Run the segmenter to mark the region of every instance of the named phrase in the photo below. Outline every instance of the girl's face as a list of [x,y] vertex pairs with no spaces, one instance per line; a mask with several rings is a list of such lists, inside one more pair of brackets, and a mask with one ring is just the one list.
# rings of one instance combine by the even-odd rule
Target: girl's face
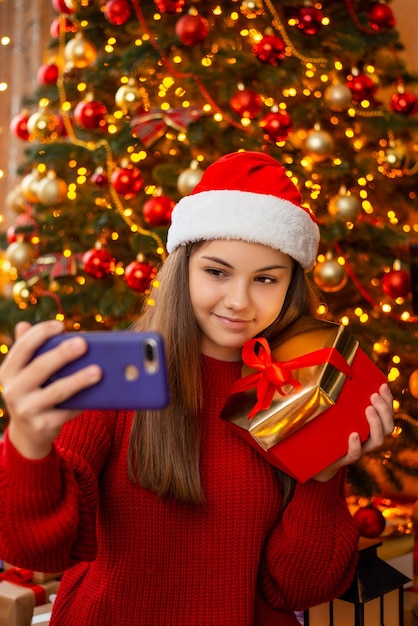
[[283,305],[292,274],[292,261],[290,257],[267,246],[236,240],[212,240],[197,247],[192,251],[189,263],[189,285],[191,302],[194,313],[202,334],[202,352],[206,355],[217,359],[231,361],[240,359],[243,344],[264,330],[278,317]]

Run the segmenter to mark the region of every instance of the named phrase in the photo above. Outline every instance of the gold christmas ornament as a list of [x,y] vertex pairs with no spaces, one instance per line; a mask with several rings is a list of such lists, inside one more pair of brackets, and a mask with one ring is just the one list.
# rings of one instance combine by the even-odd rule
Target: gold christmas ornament
[[327,255],[326,260],[317,264],[314,269],[314,280],[317,286],[323,291],[327,293],[332,293],[340,291],[346,285],[348,278],[345,268],[339,264],[337,260],[330,255]]
[[96,0],[64,0],[64,4],[70,9],[71,9],[76,12],[80,10],[81,9],[93,6],[96,4]]
[[11,290],[11,278],[10,273],[11,265],[9,260],[8,260],[4,251],[0,250],[0,295],[3,297],[9,297]]
[[359,214],[360,208],[360,202],[357,197],[346,191],[344,186],[340,188],[339,193],[331,198],[328,209],[330,215],[348,222],[354,222]]
[[6,252],[6,257],[12,266],[18,271],[20,271],[30,266],[34,256],[34,252],[33,247],[29,244],[25,242],[21,241],[17,241],[12,243],[7,247]]
[[304,147],[306,155],[310,157],[315,162],[320,162],[325,160],[331,156],[334,150],[334,141],[331,135],[326,131],[315,128],[308,132],[305,142]]
[[327,105],[332,111],[341,112],[346,110],[352,103],[352,93],[350,89],[345,85],[341,83],[335,83],[327,88],[324,94],[324,98]]
[[387,166],[391,169],[401,169],[405,164],[407,151],[404,143],[400,140],[391,141],[385,153],[385,159]]
[[263,14],[264,12],[263,4],[262,0],[243,0],[240,6],[240,12],[248,19],[254,19],[258,16]]
[[177,185],[179,192],[184,196],[189,195],[200,181],[203,175],[203,170],[199,168],[197,161],[193,161],[188,168],[181,173],[178,178]]
[[68,187],[64,180],[56,176],[55,172],[51,171],[42,179],[37,183],[37,193],[39,202],[47,206],[51,206],[62,202],[65,198],[67,193]]
[[25,281],[17,281],[13,286],[12,292],[12,296],[14,301],[18,306],[29,303],[30,299],[30,291]]
[[35,168],[28,174],[22,179],[20,187],[22,195],[24,199],[32,204],[38,202],[38,192],[37,194],[38,185],[42,177],[37,169]]
[[134,79],[130,79],[126,85],[122,85],[116,92],[115,97],[115,103],[124,115],[135,115],[140,109],[143,103],[143,98],[141,93],[141,89],[137,87]]
[[49,113],[46,109],[42,109],[28,117],[27,128],[30,135],[35,139],[41,142],[44,142],[54,138],[57,136],[57,130],[59,126],[59,121],[57,116]]
[[5,202],[7,208],[17,213],[22,213],[27,211],[28,207],[28,203],[23,194],[21,189],[21,185],[18,185],[14,188],[7,194]]
[[84,38],[82,32],[77,32],[74,38],[67,42],[64,53],[66,62],[72,67],[79,69],[82,69],[91,66],[95,61],[97,57],[97,50],[95,46]]
[[409,378],[409,383],[408,381],[409,389],[409,390],[412,396],[416,399],[418,399],[418,369],[417,369],[412,372],[412,373]]

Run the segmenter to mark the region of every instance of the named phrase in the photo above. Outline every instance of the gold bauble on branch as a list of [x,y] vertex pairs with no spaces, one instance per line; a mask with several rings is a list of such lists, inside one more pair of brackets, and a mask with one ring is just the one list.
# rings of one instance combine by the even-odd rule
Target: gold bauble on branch
[[408,384],[411,395],[416,399],[418,399],[418,369],[417,369],[412,372],[412,373],[409,378]]
[[137,86],[134,79],[129,79],[128,83],[119,87],[115,95],[115,103],[124,115],[134,115],[139,112],[143,104],[143,98],[141,94],[141,91]]
[[189,195],[200,181],[203,175],[203,170],[199,166],[197,161],[192,161],[189,168],[188,168],[181,173],[178,178],[177,185],[179,192],[184,196]]
[[326,160],[333,154],[334,148],[334,140],[330,133],[319,128],[316,127],[307,133],[307,136],[304,145],[305,154],[311,158],[315,162],[320,162]]
[[324,98],[327,105],[332,111],[341,112],[347,110],[352,103],[352,92],[345,84],[341,83],[335,83],[327,88],[324,94]]
[[21,241],[17,241],[10,244],[6,249],[6,257],[12,266],[18,271],[25,269],[30,266],[32,261],[34,257],[34,251],[33,247],[29,244],[25,242]]
[[346,285],[348,278],[345,268],[330,254],[328,254],[325,259],[325,260],[316,264],[313,275],[315,284],[323,291],[327,293],[332,293],[340,291]]
[[385,155],[385,160],[387,165],[389,169],[402,169],[406,162],[407,154],[407,150],[405,145],[402,141],[397,139],[390,142],[386,150]]
[[0,250],[0,296],[5,297],[9,297],[11,293],[11,287],[12,283],[10,274],[11,266],[10,261],[7,259],[5,251]]
[[40,182],[42,177],[38,170],[35,167],[30,173],[23,177],[20,186],[21,192],[25,200],[33,204],[38,202],[38,195],[37,191],[39,182]]
[[41,109],[29,117],[27,124],[27,128],[30,135],[31,136],[38,141],[43,142],[56,138],[59,125],[59,120],[56,115],[49,113],[47,109]]
[[81,32],[77,32],[74,38],[67,42],[64,53],[66,62],[72,67],[79,69],[83,69],[92,65],[96,61],[97,55],[97,49],[91,42],[86,40]]
[[248,19],[255,19],[258,15],[263,15],[264,11],[263,4],[262,0],[242,0],[240,7],[240,12]]
[[12,292],[12,296],[14,301],[18,306],[23,304],[27,304],[30,300],[30,290],[27,285],[25,281],[17,281],[13,286]]
[[66,197],[68,187],[66,182],[62,179],[56,176],[55,172],[51,171],[37,184],[37,193],[39,202],[47,206],[51,206],[62,202]]
[[24,196],[22,192],[21,185],[19,184],[8,193],[6,197],[5,203],[7,208],[17,213],[25,213],[28,209],[28,203]]
[[346,187],[342,186],[339,191],[339,193],[331,198],[328,207],[329,214],[347,222],[354,222],[359,214],[361,206],[358,197],[346,191]]

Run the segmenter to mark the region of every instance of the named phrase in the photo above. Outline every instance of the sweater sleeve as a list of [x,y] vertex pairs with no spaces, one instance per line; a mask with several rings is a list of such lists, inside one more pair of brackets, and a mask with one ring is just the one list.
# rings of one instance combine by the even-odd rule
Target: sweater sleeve
[[0,553],[3,559],[14,565],[39,571],[54,572],[62,571],[80,561],[94,560],[97,551],[95,527],[98,498],[98,476],[111,447],[112,434],[111,430],[112,414],[91,413],[82,414],[66,425],[49,455],[41,460],[29,460],[20,455],[9,440],[7,430],[0,448],[0,509],[1,513],[0,536]]
[[270,606],[289,610],[303,610],[338,597],[348,588],[354,576],[358,555],[358,530],[347,507],[344,492],[344,475],[341,471],[338,475],[326,483],[310,480],[303,484],[298,483],[291,501],[285,510],[279,524],[274,528],[267,542],[261,564],[260,575],[260,586],[265,599]]

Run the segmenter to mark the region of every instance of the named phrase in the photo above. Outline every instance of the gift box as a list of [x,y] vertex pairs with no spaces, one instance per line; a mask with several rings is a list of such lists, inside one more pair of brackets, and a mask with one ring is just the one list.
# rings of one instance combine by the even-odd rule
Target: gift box
[[[31,580],[35,583],[43,583],[61,578],[62,573],[52,573],[33,571],[32,572]],[[5,571],[7,571],[16,567],[6,562],[4,562],[3,566]]]
[[7,571],[0,572],[0,626],[30,626],[32,619],[35,606],[47,604],[51,596],[57,592],[59,585],[59,580],[49,581],[41,585],[36,583],[31,580],[32,574],[32,570],[25,570],[21,568],[12,568]]
[[363,443],[369,436],[369,427],[364,410],[370,403],[370,397],[387,378],[359,346],[359,342],[342,325],[315,319],[299,321],[293,325],[287,339],[272,351],[264,338],[252,339],[243,346],[242,356],[244,363],[242,378],[235,383],[221,413],[221,418],[227,421],[231,427],[271,463],[303,483],[347,453],[349,434],[357,431]]

